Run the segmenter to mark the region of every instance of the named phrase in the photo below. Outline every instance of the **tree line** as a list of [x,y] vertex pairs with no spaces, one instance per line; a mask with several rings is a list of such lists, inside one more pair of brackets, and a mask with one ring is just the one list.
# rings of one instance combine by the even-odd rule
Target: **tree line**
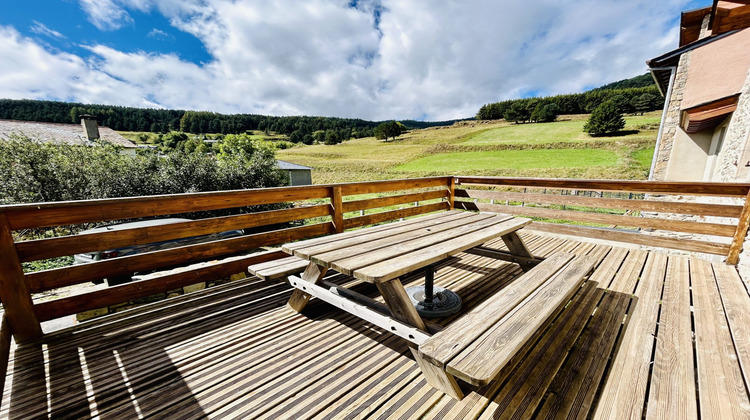
[[196,134],[240,134],[249,131],[261,131],[287,135],[294,142],[307,142],[312,143],[314,134],[321,131],[330,138],[334,137],[342,140],[373,136],[374,128],[380,123],[358,119],[306,116],[289,116],[281,117],[252,114],[222,114],[214,112],[156,109],[60,102],[56,101],[0,99],[0,119],[63,123],[79,123],[81,114],[93,115],[101,125],[120,131],[132,131],[162,133],[173,131],[180,131]]
[[476,115],[476,119],[487,120],[502,119],[510,112],[513,121],[520,122],[533,121],[531,115],[538,106],[556,105],[558,115],[590,113],[605,101],[611,100],[617,103],[623,113],[640,113],[662,109],[663,105],[663,99],[655,86],[647,87],[604,90],[594,90],[583,93],[552,96],[548,97],[507,100],[482,106]]

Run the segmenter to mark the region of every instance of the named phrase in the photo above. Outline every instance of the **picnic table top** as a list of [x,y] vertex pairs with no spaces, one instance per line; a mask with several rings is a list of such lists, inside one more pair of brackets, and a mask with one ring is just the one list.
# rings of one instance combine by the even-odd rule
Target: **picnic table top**
[[532,220],[503,214],[477,213],[469,213],[461,211],[448,211],[390,224],[366,228],[288,244],[281,247],[284,251],[327,268],[331,268],[364,281],[375,283],[382,283],[437,262],[498,237],[514,232],[528,224]]

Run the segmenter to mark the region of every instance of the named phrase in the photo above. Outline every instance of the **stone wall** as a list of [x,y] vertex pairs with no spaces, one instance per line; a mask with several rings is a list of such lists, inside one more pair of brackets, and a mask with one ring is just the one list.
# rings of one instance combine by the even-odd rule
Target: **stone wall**
[[680,59],[674,79],[669,100],[666,105],[667,111],[664,116],[661,138],[658,146],[658,150],[655,151],[656,159],[652,176],[653,180],[664,180],[666,176],[669,161],[674,144],[676,134],[680,124],[681,112],[681,104],[687,81],[688,68],[690,59],[690,54],[689,52],[682,55]]

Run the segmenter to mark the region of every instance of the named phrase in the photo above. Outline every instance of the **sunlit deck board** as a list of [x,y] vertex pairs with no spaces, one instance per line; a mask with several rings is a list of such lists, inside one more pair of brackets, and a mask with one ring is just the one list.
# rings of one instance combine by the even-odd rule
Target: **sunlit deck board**
[[[530,348],[529,357],[518,361],[529,372],[548,372],[534,377],[534,388],[516,371],[514,381],[498,381],[480,389],[468,387],[466,399],[456,402],[428,386],[403,341],[314,299],[301,315],[284,308],[290,289],[285,285],[248,279],[209,289],[77,326],[73,330],[47,335],[44,345],[14,348],[0,416],[15,418],[53,415],[80,418],[96,414],[106,417],[143,417],[344,418],[490,418],[499,414],[493,401],[533,388],[542,395],[556,383],[558,372],[573,372],[563,366],[574,362],[576,353],[550,345]],[[593,342],[613,343],[613,333],[621,344],[612,354],[612,366],[589,365],[590,377],[605,376],[582,395],[597,415],[622,417],[626,406],[634,418],[656,415],[643,407],[655,403],[655,387],[668,378],[655,369],[648,373],[655,344],[669,355],[671,339],[660,342],[658,332],[669,331],[677,323],[697,334],[698,375],[692,403],[710,392],[724,396],[731,390],[731,401],[748,401],[741,367],[748,367],[750,350],[746,332],[750,298],[734,268],[703,262],[686,265],[693,286],[710,290],[696,301],[696,311],[711,307],[715,312],[696,316],[696,330],[691,330],[689,300],[679,275],[667,276],[667,267],[678,268],[686,258],[520,232],[534,255],[545,256],[561,250],[597,256],[599,265],[595,274],[602,288],[639,297],[627,314],[631,321],[622,335],[615,332],[616,317],[608,318],[608,337],[600,336],[594,318],[583,327],[581,338]],[[467,310],[523,274],[518,265],[462,253],[437,265],[435,284],[457,291],[463,298]],[[662,319],[660,299],[667,278],[680,296]],[[358,292],[377,297],[374,286],[341,276],[331,276],[332,281],[353,285]],[[533,356],[546,361],[544,354],[557,356],[561,369],[535,368]],[[723,352],[721,376],[717,369],[700,369],[701,360],[711,360],[715,351]],[[550,398],[535,398],[525,412],[538,415]],[[564,315],[571,312],[566,309],[537,343],[551,339]],[[695,369],[691,346],[685,369]],[[404,283],[420,283],[417,273]],[[579,389],[582,377],[569,381]],[[505,250],[501,240],[489,245]],[[606,299],[598,302],[600,309],[607,307]],[[456,317],[440,320],[444,325]],[[677,391],[690,393],[689,387]]]

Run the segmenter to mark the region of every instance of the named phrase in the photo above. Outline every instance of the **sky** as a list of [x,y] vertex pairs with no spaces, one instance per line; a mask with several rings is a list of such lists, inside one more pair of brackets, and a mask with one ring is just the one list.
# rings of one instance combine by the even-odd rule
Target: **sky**
[[678,47],[679,12],[712,5],[711,0],[407,0],[4,0],[0,21],[0,98],[53,100],[140,107],[274,115],[312,115],[376,120],[407,119],[435,121],[473,117],[481,105],[513,98],[581,92],[600,85],[646,73],[645,61]]

